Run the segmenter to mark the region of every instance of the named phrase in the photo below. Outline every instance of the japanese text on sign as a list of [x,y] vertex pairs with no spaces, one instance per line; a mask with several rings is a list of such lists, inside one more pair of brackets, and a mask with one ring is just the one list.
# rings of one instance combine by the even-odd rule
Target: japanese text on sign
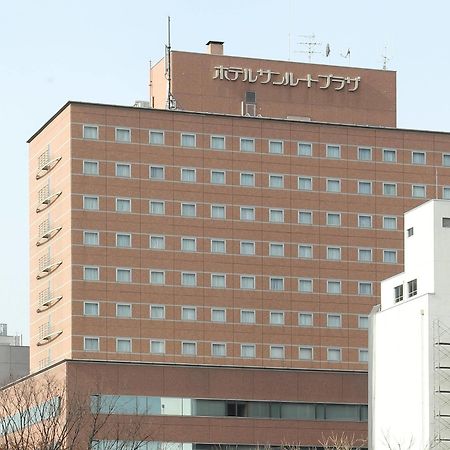
[[308,88],[316,85],[321,89],[326,89],[331,88],[337,91],[342,91],[345,87],[348,92],[353,92],[358,89],[362,77],[336,76],[332,74],[312,76],[311,74],[306,74],[303,79],[296,77],[293,72],[284,72],[284,73],[273,71],[269,69],[262,69],[254,70],[249,68],[227,67],[221,65],[214,67],[215,71],[213,79],[232,81],[236,81],[240,80],[244,82],[252,83],[269,84],[283,86],[289,86],[293,87],[297,86],[301,83],[305,83]]

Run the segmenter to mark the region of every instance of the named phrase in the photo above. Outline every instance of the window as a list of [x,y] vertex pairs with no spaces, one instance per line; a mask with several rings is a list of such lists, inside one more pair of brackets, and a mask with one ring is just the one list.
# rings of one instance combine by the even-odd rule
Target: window
[[116,271],[116,282],[126,283],[130,283],[132,280],[132,270],[127,268],[117,268]]
[[212,149],[219,150],[224,150],[225,148],[225,137],[223,136],[211,136],[211,139],[210,144]]
[[425,185],[412,185],[412,197],[417,198],[425,198],[426,196],[426,189]]
[[196,170],[191,168],[182,168],[181,171],[181,175],[180,177],[182,182],[196,183]]
[[211,311],[211,321],[214,322],[218,322],[222,323],[226,322],[226,310],[222,308],[212,308]]
[[85,301],[83,304],[83,314],[86,316],[98,316],[99,314],[99,304],[100,303],[96,302]]
[[240,313],[240,322],[244,324],[254,324],[256,321],[256,314],[255,310],[241,310]]
[[226,171],[212,170],[211,169],[210,176],[210,180],[211,184],[224,184],[226,183],[225,172]]
[[335,280],[328,280],[327,283],[327,293],[330,294],[341,294],[341,281]]
[[282,209],[269,209],[269,222],[274,223],[284,223],[284,210]]
[[214,288],[220,288],[222,289],[226,287],[226,275],[224,274],[211,274],[211,287]]
[[150,214],[155,215],[161,215],[165,214],[165,203],[164,201],[150,200],[149,203],[149,210]]
[[116,212],[123,212],[121,213],[131,212],[131,199],[120,198],[116,198]]
[[226,344],[224,343],[212,343],[211,346],[211,355],[214,356],[218,357],[222,357],[226,356]]
[[156,285],[163,285],[165,282],[165,272],[163,271],[151,270],[150,273],[150,283]]
[[412,154],[412,161],[411,159],[412,164],[417,164],[424,165],[426,162],[426,156],[425,152],[423,152],[413,151]]
[[298,322],[299,326],[304,327],[309,327],[313,326],[313,314],[308,312],[300,312],[298,315]]
[[383,262],[385,263],[389,263],[393,264],[397,263],[397,251],[395,250],[383,250]]
[[358,282],[358,294],[361,295],[372,295],[372,291],[373,291],[371,282]]
[[195,134],[187,133],[182,133],[181,136],[181,146],[184,147],[195,147],[196,145],[196,136]]
[[240,278],[240,288],[243,289],[255,289],[255,276],[247,275],[242,275]]
[[150,166],[149,176],[151,179],[158,180],[164,180],[165,178],[165,168],[162,166]]
[[162,131],[150,130],[149,133],[149,143],[153,145],[163,145],[164,143],[164,132]]
[[338,193],[336,192],[341,192],[341,181],[338,179],[327,179],[326,182],[326,188],[327,192],[333,192]]
[[95,231],[84,231],[83,234],[83,244],[86,245],[99,245],[99,232]]
[[340,226],[341,224],[341,217],[340,213],[327,213],[326,218],[328,227],[329,226]]
[[359,362],[367,363],[369,358],[369,354],[368,349],[359,349]]
[[309,211],[302,210],[298,212],[298,223],[301,224],[307,225],[311,225],[313,222],[312,212],[310,211]]
[[256,348],[255,344],[241,344],[241,357],[246,358],[255,358],[256,356]]
[[450,154],[443,154],[442,157],[442,165],[445,166],[450,166]]
[[408,296],[411,297],[417,295],[417,279],[413,279],[415,280],[408,281]]
[[363,329],[368,329],[369,327],[369,317],[365,315],[362,315],[358,316],[358,328]]
[[83,209],[86,210],[98,210],[99,208],[99,197],[97,196],[90,196],[84,195],[83,198]]
[[183,217],[195,217],[196,215],[196,204],[194,203],[181,203],[181,210],[180,210],[182,218]]
[[284,289],[284,278],[282,277],[270,277],[269,288],[273,291],[283,291]]
[[99,135],[99,131],[98,126],[90,125],[83,125],[83,138],[86,139],[94,139],[94,140],[98,139]]
[[132,317],[132,308],[131,304],[116,304],[116,316],[119,317],[129,318]]
[[449,226],[450,228],[450,218],[446,217],[443,217],[442,220],[442,227],[448,228]]
[[284,244],[280,243],[269,243],[269,256],[278,257],[283,257],[284,255]]
[[99,267],[88,266],[84,266],[83,271],[83,280],[88,281],[98,281],[99,279]]
[[241,220],[250,221],[254,221],[255,219],[255,208],[253,207],[240,207],[240,218]]
[[99,173],[99,162],[97,161],[92,161],[84,160],[83,163],[83,174],[86,175],[98,175]]
[[187,321],[193,321],[197,319],[196,307],[195,309],[195,307],[185,306],[187,307],[182,307],[181,314],[181,319]]
[[298,257],[301,258],[305,259],[309,259],[313,257],[313,249],[312,245],[308,244],[299,244],[298,247]]
[[396,150],[394,149],[383,149],[383,161],[386,162],[396,162]]
[[183,342],[182,343],[182,355],[189,356],[195,356],[197,352],[197,343],[195,342],[189,341],[185,341]]
[[383,183],[383,195],[390,196],[396,196],[397,194],[397,185],[394,183]]
[[226,245],[225,240],[219,239],[211,239],[211,253],[225,253],[226,251]]
[[130,338],[117,338],[116,341],[116,352],[126,353],[130,353],[132,350],[132,342]]
[[363,262],[371,262],[372,260],[372,249],[368,248],[359,248],[358,251],[358,261]]
[[115,131],[115,138],[116,142],[120,142],[124,143],[127,142],[127,143],[131,142],[131,130],[127,128],[116,128]]
[[243,255],[254,255],[255,253],[255,242],[253,241],[241,241],[240,244],[240,254]]
[[152,340],[154,339],[150,340],[150,353],[155,354],[164,354],[165,352],[165,341],[163,340]]
[[383,227],[384,229],[395,230],[397,229],[397,219],[396,217],[388,216],[384,216],[383,219]]
[[358,215],[358,227],[363,228],[372,228],[372,216],[368,215]]
[[359,147],[358,150],[358,160],[364,161],[368,161],[372,160],[372,150],[371,148],[363,147]]
[[182,274],[181,272],[181,284],[182,286],[193,287],[197,285],[197,277],[196,273],[187,272],[183,272]]
[[338,328],[342,327],[342,318],[340,314],[327,314],[327,327],[332,328]]
[[151,235],[149,239],[149,247],[152,249],[162,250],[165,249],[165,237],[163,236]]
[[284,325],[284,312],[280,311],[270,311],[269,317],[269,321],[271,325]]
[[312,144],[310,143],[302,142],[298,142],[298,151],[297,149],[298,156],[312,156]]
[[126,163],[116,163],[115,168],[115,175],[118,177],[131,177],[131,165]]
[[397,303],[403,300],[403,284],[399,285],[394,287],[394,299],[395,303]]
[[125,233],[116,233],[116,246],[118,247],[127,248],[131,247],[131,234]]
[[196,238],[190,238],[185,237],[181,238],[181,250],[187,252],[195,252],[196,250]]
[[244,173],[240,173],[240,185],[249,187],[249,186],[253,187],[255,185],[254,174],[255,173],[246,172]]
[[341,248],[339,247],[327,247],[327,259],[330,260],[340,260],[341,258]]
[[326,157],[329,158],[340,158],[341,156],[341,149],[339,145],[327,145],[326,148]]
[[285,351],[284,346],[280,345],[271,345],[270,348],[270,358],[275,359],[283,359]]
[[165,317],[165,306],[161,305],[151,305],[150,308],[150,318],[153,319],[164,319]]
[[367,195],[371,195],[372,193],[372,182],[368,181],[358,181],[358,194]]
[[442,194],[442,198],[445,199],[450,199],[450,186],[444,186],[443,189]]
[[301,292],[305,293],[309,293],[313,291],[313,280],[309,278],[300,278],[298,281],[298,291]]
[[300,346],[299,349],[299,359],[302,360],[313,360],[313,349],[312,347]]
[[313,190],[312,189],[312,178],[310,177],[298,177],[298,190],[309,191]]
[[283,154],[283,141],[271,140],[269,142],[269,153],[274,154]]
[[328,348],[327,351],[327,361],[332,362],[340,362],[342,358],[341,353],[341,349],[339,348]]
[[225,219],[226,215],[226,210],[224,205],[211,205],[211,218],[214,219]]
[[247,152],[254,152],[255,150],[255,140],[252,138],[241,138],[240,141],[240,151]]
[[92,352],[99,351],[99,338],[97,337],[84,337],[84,351],[90,351]]
[[269,176],[269,187],[272,188],[283,188],[284,186],[284,179],[283,175],[279,175],[271,174]]
[[407,237],[410,237],[414,235],[414,229],[415,228],[411,227],[407,229]]

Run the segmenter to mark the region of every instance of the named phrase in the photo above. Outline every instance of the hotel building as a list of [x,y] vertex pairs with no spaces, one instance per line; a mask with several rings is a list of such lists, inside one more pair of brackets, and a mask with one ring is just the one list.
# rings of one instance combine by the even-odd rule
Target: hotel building
[[229,445],[248,446],[289,443],[320,447],[319,441],[334,432],[367,436],[368,314],[380,300],[380,281],[403,270],[403,213],[430,198],[450,198],[450,134],[396,128],[396,72],[225,56],[222,43],[209,41],[207,54],[172,51],[169,78],[167,61],[161,60],[152,68],[150,100],[129,107],[69,101],[29,139],[31,372],[64,371],[68,379],[89,386],[99,399],[118,398],[117,414],[147,416],[148,426],[156,429],[154,441],[198,449]]

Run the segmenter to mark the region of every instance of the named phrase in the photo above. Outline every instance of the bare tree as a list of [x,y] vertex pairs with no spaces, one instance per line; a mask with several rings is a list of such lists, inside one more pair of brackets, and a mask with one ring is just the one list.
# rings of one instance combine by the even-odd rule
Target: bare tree
[[341,434],[333,433],[329,436],[323,436],[319,442],[322,446],[324,450],[358,450],[367,447],[367,440],[365,439],[356,437],[354,434],[350,435],[343,433]]

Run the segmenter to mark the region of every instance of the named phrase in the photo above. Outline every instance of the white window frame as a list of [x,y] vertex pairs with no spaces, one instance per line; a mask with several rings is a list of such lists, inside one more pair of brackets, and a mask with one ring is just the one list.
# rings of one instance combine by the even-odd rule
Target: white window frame
[[[277,155],[285,153],[284,152],[284,141],[280,140],[269,140],[268,143],[268,153],[271,154],[277,154]],[[277,144],[277,145],[281,144],[281,151],[273,151],[272,146],[272,144]]]
[[[383,154],[383,162],[392,163],[396,163],[397,161],[397,149],[385,148],[382,150]],[[393,154],[394,156],[394,158],[393,159],[389,159],[385,156],[388,154]]]
[[310,142],[299,141],[298,143],[297,141],[297,156],[306,157],[312,157],[313,155],[313,144]]
[[[156,180],[165,180],[165,166],[151,165],[149,167],[149,179]],[[162,171],[162,177],[156,177],[152,176],[152,171],[153,169],[157,169]]]
[[326,191],[329,193],[340,193],[341,191],[341,180],[336,178],[327,178],[326,181]]
[[[224,239],[211,239],[210,248],[210,252],[214,254],[225,254],[226,252],[226,240]],[[216,243],[223,243],[223,246],[224,250],[219,252],[220,251],[214,251],[213,248],[213,244]]]
[[327,328],[342,328],[342,314],[338,313],[327,313],[326,320],[327,318],[327,320],[326,324]]
[[[99,352],[100,350],[100,338],[96,336],[87,336],[83,337],[83,350],[86,352]],[[89,339],[92,342],[96,342],[97,344],[95,349],[91,348],[88,348],[88,346],[86,344]]]
[[[149,284],[160,286],[165,285],[165,270],[151,269],[149,271]],[[156,282],[152,280],[152,276],[157,274],[161,274],[162,276],[162,282]]]
[[[269,174],[269,188],[274,189],[284,189],[284,175],[280,174],[275,174],[271,173],[273,174]],[[278,181],[280,181],[280,185],[277,185]],[[274,183],[274,180],[277,180],[277,183]]]
[[[90,211],[98,211],[100,207],[100,203],[99,196],[91,195],[83,195],[83,210]],[[89,200],[87,199],[95,200],[96,204],[96,207],[94,208],[87,208],[86,205],[86,200]]]
[[[341,157],[341,145],[335,144],[327,144],[326,147],[326,158],[333,159],[340,159]],[[337,153],[337,157],[336,155],[332,155],[332,151],[334,154],[335,150]]]
[[[226,171],[222,170],[215,169],[211,169],[210,172],[210,183],[216,185],[225,185],[226,183]],[[223,179],[223,181],[218,182],[214,180],[214,176],[217,176],[215,175],[220,175],[221,179]]]
[[[312,225],[313,223],[313,212],[310,210],[299,210],[298,213],[298,224],[305,225]],[[309,221],[301,221],[300,218],[302,214],[307,214],[310,219]]]
[[[300,311],[298,314],[298,326],[300,327],[309,328],[314,326],[314,314],[311,312]],[[310,321],[311,322],[307,324],[303,323],[302,317],[307,317],[311,319]]]
[[[115,175],[116,177],[125,178],[131,178],[131,165],[130,163],[120,162],[116,162],[115,165]],[[129,174],[127,175],[120,175],[119,173],[119,169],[120,167],[127,168]]]
[[[214,150],[225,150],[226,148],[226,138],[225,136],[217,135],[211,135],[210,140],[210,148]],[[217,139],[221,141],[219,142],[223,142],[223,146],[214,146],[213,143],[215,139]]]
[[[149,131],[149,144],[152,145],[164,145],[165,143],[165,132],[162,130],[158,130],[152,129],[150,130]],[[155,142],[152,138],[153,135],[155,135],[161,136],[162,134],[162,142]]]
[[[149,347],[150,351],[150,354],[157,354],[162,355],[160,354],[165,354],[165,340],[163,339],[150,339]],[[161,351],[154,351],[153,348],[153,344],[157,345],[161,345],[162,347]]]
[[[116,239],[116,247],[121,248],[131,248],[132,246],[132,237],[131,233],[127,233],[117,232],[115,237]],[[125,237],[129,238],[129,245],[123,246],[125,245],[119,245],[119,240],[121,237]]]
[[[372,195],[373,189],[372,181],[364,180],[358,180],[357,191],[359,195]],[[370,188],[369,191],[370,192],[363,192],[363,189],[361,189],[363,185],[366,187],[368,186]]]
[[[82,133],[83,139],[94,140],[98,140],[99,138],[99,127],[98,125],[84,124]],[[87,129],[94,129],[96,130],[95,135],[95,137],[88,137],[86,132],[85,130]]]
[[[340,280],[327,280],[327,294],[332,295],[341,295],[342,293],[342,281]],[[331,286],[338,286],[339,288],[336,292],[332,291]]]
[[[211,288],[216,289],[226,289],[226,274],[224,273],[211,273],[210,282],[210,284]],[[215,280],[222,280],[223,282],[218,283],[217,284]]]
[[[166,309],[165,305],[155,304],[151,304],[150,307],[150,319],[155,320],[164,320],[166,317]],[[158,309],[158,311],[162,311],[162,315],[160,317],[156,316],[154,316],[152,312],[153,310],[153,308]]]
[[[155,215],[160,216],[165,215],[165,201],[163,200],[151,199],[153,200],[149,200],[149,214],[151,215]],[[161,212],[156,212],[152,211],[154,205],[162,206],[162,208]]]
[[[251,309],[241,309],[240,312],[240,323],[245,325],[249,325],[256,324],[256,311]],[[251,319],[253,320],[248,321],[244,321],[243,318],[245,314],[248,314]]]
[[[411,154],[411,164],[418,165],[426,165],[427,158],[426,157],[426,152],[424,151],[412,151]],[[423,163],[422,160],[422,155],[423,157]],[[416,161],[419,159],[420,159],[420,161]]]
[[[312,259],[314,253],[312,244],[298,244],[298,258],[303,259]],[[307,249],[309,250],[309,254],[308,256],[304,256],[300,253],[302,253],[302,249]]]
[[[121,318],[131,318],[132,316],[132,304],[128,303],[116,303],[116,317]],[[129,307],[129,313],[125,315],[119,314],[119,309],[122,307]]]
[[[240,289],[245,290],[255,290],[256,288],[256,277],[253,275],[240,275]],[[252,287],[244,287],[242,282],[246,280],[252,280]]]
[[[120,267],[116,268],[116,282],[119,283],[132,283],[132,269],[130,268],[123,267]],[[125,274],[125,273],[129,274],[129,279],[125,280],[119,280],[119,273],[121,273]]]
[[[115,211],[119,213],[124,213],[124,214],[133,212],[132,211],[132,200],[129,198],[124,198],[120,197],[122,198],[116,198],[115,201]],[[120,202],[123,202],[124,205],[128,205],[128,208],[124,210],[120,210],[119,211],[118,206]]]
[[312,293],[314,290],[314,282],[312,278],[311,278],[302,277],[298,278],[298,292],[303,293]]
[[[99,161],[93,160],[83,160],[83,175],[92,176],[98,176],[99,174]],[[87,170],[87,165],[88,165],[91,164],[95,167],[95,171],[89,172],[91,171]]]
[[[98,246],[99,244],[99,238],[100,236],[99,231],[89,230],[84,230],[83,233],[83,245],[90,246]],[[89,243],[87,237],[89,235],[94,236],[96,237],[95,242],[96,243]]]
[[[373,155],[372,149],[371,147],[359,146],[357,152],[357,159],[360,161],[372,161],[372,153]],[[361,157],[365,151],[368,151],[369,157],[370,158]]]
[[[254,187],[255,185],[255,173],[253,172],[241,172],[240,175],[240,186],[243,187]],[[243,183],[243,178],[244,180],[246,176],[247,177],[252,180],[252,183]]]
[[[247,137],[241,137],[239,143],[240,141],[239,150],[242,152],[247,152],[252,153],[256,151],[256,145],[255,138]],[[246,145],[242,145],[244,144],[248,144],[246,143],[251,144],[248,146],[252,148],[250,149],[245,149]]]
[[[313,181],[312,177],[298,176],[297,183],[297,189],[301,191],[312,191],[313,189]],[[303,183],[306,186],[302,186]]]
[[[116,127],[115,130],[115,142],[122,143],[131,143],[132,141],[132,133],[131,128],[121,127]],[[122,131],[127,131],[128,133],[128,139],[126,140],[118,139],[119,133]]]
[[[149,238],[149,248],[155,250],[165,250],[165,236],[163,235],[150,235]],[[162,247],[154,247],[152,244],[152,239],[155,238],[162,239],[162,243],[163,243]]]
[[[89,317],[98,317],[100,314],[100,306],[99,302],[91,301],[84,301],[83,304],[83,315]],[[87,311],[87,306],[90,305],[95,306],[96,311],[95,314],[89,313]]]
[[[184,217],[193,218],[197,217],[197,207],[196,203],[186,202],[182,202],[180,205],[180,217]],[[193,206],[194,208],[194,214],[186,214],[185,210],[184,212],[185,207],[191,207]]]
[[[184,132],[180,134],[180,147],[189,148],[196,148],[197,144],[197,137],[195,133],[192,133]],[[188,138],[192,138],[193,136],[193,145],[187,145],[187,143],[183,141]]]
[[[196,183],[197,181],[197,176],[196,169],[191,167],[184,167],[180,169],[180,181],[183,183]],[[193,180],[189,179],[191,175],[192,173],[193,175]],[[185,174],[189,174],[189,175],[186,180],[185,178]]]

